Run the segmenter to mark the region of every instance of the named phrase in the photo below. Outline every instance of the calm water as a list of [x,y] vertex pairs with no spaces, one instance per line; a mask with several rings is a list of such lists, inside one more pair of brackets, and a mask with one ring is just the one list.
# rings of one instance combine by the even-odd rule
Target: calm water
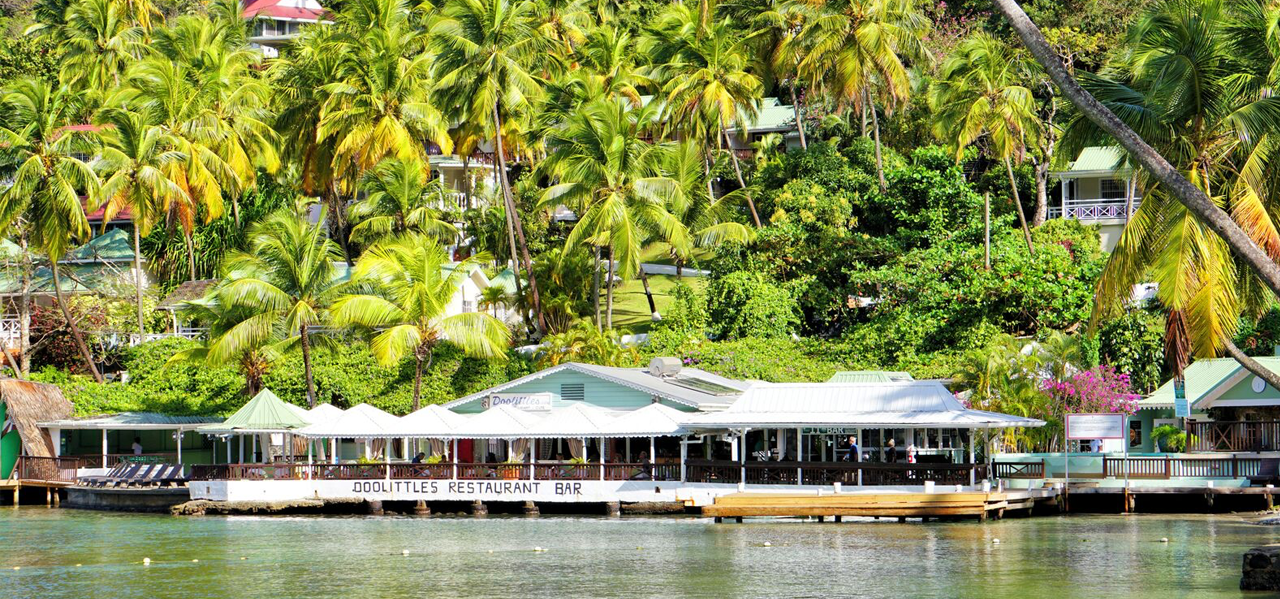
[[708,520],[689,518],[492,517],[488,519],[384,517],[221,517],[181,518],[25,507],[0,511],[0,598],[41,597],[149,598],[154,597],[772,597],[1018,597],[1036,599],[1063,597],[1237,597],[1242,552],[1253,546],[1280,541],[1280,528],[1256,526],[1239,517],[1081,516],[938,524],[882,522],[808,523],[781,520],[715,525]]

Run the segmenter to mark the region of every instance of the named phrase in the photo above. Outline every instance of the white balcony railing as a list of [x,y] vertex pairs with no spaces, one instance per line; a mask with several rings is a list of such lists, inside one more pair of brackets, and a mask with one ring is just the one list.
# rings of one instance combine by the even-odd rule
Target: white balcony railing
[[[1085,221],[1110,220],[1127,220],[1130,215],[1126,215],[1126,199],[1089,199],[1067,200],[1062,207],[1050,207],[1048,211],[1048,218],[1064,218]],[[1141,202],[1141,198],[1135,197],[1132,204],[1132,209],[1136,212]]]

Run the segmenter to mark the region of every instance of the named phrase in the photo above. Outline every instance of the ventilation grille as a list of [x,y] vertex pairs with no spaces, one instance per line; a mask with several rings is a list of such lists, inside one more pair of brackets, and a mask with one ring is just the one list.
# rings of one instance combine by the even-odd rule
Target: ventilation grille
[[585,391],[583,383],[567,383],[561,385],[561,399],[565,401],[581,401],[585,399]]

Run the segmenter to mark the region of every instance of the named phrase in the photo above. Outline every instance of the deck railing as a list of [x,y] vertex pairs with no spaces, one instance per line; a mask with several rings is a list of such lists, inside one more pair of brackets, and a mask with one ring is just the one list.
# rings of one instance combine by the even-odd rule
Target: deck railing
[[1189,439],[1187,451],[1214,452],[1253,452],[1277,450],[1280,446],[1280,421],[1188,421],[1187,432],[1195,438]]
[[12,474],[20,480],[75,483],[80,465],[80,461],[74,458],[58,457],[47,457],[19,456]]
[[1130,479],[1158,479],[1165,480],[1178,477],[1205,478],[1245,478],[1259,475],[1261,464],[1261,458],[1231,456],[1219,458],[1194,458],[1165,456],[1157,457],[1103,458],[1103,477],[1122,478],[1126,477],[1126,468]]
[[[1069,200],[1060,207],[1049,207],[1048,212],[1048,218],[1064,218],[1084,221],[1103,220],[1127,220],[1126,210],[1127,202],[1123,197],[1118,199],[1087,199]],[[1141,197],[1134,197],[1132,208],[1136,212],[1141,203]]]
[[1032,462],[995,462],[994,467],[995,477],[999,479],[1040,479],[1045,477],[1045,462],[1043,460]]

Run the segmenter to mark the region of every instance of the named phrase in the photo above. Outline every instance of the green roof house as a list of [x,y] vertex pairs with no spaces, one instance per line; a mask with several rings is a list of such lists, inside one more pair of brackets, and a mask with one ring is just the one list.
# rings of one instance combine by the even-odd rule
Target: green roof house
[[1099,225],[1103,248],[1106,252],[1113,249],[1126,222],[1129,199],[1132,195],[1132,209],[1136,210],[1141,202],[1141,190],[1136,189],[1130,164],[1120,147],[1108,146],[1085,147],[1074,161],[1070,162],[1066,169],[1052,173],[1060,182],[1060,201],[1057,206],[1050,205],[1049,218],[1068,218]]

